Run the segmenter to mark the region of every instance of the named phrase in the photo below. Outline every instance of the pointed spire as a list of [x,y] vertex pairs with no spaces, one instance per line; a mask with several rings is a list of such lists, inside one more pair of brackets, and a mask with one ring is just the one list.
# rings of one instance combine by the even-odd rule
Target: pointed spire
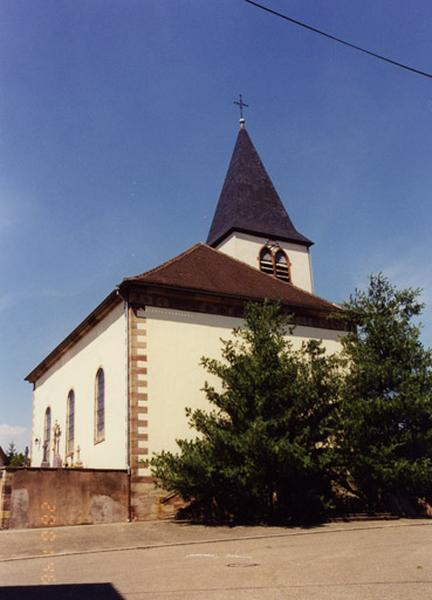
[[296,230],[283,205],[244,126],[244,120],[240,119],[240,129],[210,230],[207,241],[209,245],[215,246],[219,243],[233,231],[248,233],[271,239],[284,240],[308,246],[314,244]]

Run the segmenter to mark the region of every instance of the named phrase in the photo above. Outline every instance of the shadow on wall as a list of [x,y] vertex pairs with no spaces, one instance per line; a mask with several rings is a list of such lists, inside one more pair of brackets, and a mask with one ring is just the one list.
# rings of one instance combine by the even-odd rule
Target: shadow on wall
[[5,587],[0,588],[0,596],[2,600],[91,600],[124,600],[124,598],[115,588],[111,583],[97,583],[95,584],[78,584],[56,585],[23,586]]

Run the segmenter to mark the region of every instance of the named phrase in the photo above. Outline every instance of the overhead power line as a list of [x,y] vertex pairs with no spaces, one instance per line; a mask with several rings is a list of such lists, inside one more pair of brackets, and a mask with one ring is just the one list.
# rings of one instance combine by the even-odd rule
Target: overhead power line
[[398,67],[428,78],[432,78],[432,74],[404,64],[374,52],[366,49],[347,41],[325,32],[305,23],[271,9],[252,0],[243,0],[246,2],[262,10],[292,23],[337,42],[369,55]]

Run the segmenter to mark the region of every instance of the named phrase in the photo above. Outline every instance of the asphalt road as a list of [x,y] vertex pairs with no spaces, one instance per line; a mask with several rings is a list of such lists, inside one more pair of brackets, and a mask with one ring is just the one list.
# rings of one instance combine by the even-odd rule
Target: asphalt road
[[[59,550],[56,546],[58,530],[46,530],[38,532],[47,554],[43,558],[19,557],[0,560],[0,600],[76,599],[135,600],[154,598],[172,600],[218,599],[253,600],[430,600],[432,596],[432,523],[427,521],[396,521],[391,523],[341,524],[308,530],[261,530],[255,537],[256,529],[231,530],[231,539],[227,539],[228,532],[217,538],[215,528],[202,529],[200,535],[187,531],[186,538],[171,523],[172,541],[165,532],[164,544],[132,549],[104,550],[82,548],[83,554],[77,548],[61,556],[48,554]],[[0,544],[19,536],[20,532],[1,532]],[[105,529],[113,547],[112,529]]]

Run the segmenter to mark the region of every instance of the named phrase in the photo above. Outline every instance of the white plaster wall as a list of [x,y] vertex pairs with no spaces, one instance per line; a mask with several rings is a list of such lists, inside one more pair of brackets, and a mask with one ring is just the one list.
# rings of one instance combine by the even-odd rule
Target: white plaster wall
[[[243,233],[234,232],[217,247],[217,249],[252,266],[259,269],[259,252],[268,239]],[[296,286],[305,290],[313,293],[313,283],[312,268],[309,248],[298,244],[275,240],[270,240],[277,242],[282,249],[286,251],[291,264],[291,271],[292,283]]]
[[[52,425],[57,420],[61,428],[60,453],[64,460],[65,454],[66,407],[68,393],[73,388],[75,395],[75,449],[78,444],[81,449],[81,460],[86,468],[127,468],[127,323],[123,303],[120,303],[98,324],[66,353],[37,381],[34,393],[32,449],[32,466],[39,466],[42,460],[42,444],[39,446],[34,443],[35,438],[43,439],[44,417],[47,406],[51,406],[52,416]],[[105,441],[94,444],[94,407],[95,377],[100,366],[104,369],[105,379]]]
[[[199,363],[202,356],[220,358],[221,344],[220,338],[229,339],[233,328],[243,324],[241,319],[166,309],[159,309],[148,307],[145,311],[147,332],[148,370],[148,396],[149,448],[150,454],[164,450],[178,451],[175,438],[186,438],[195,437],[196,433],[189,428],[184,407],[209,407],[204,394],[201,390],[206,380],[217,385],[218,380],[211,377]],[[336,352],[339,348],[338,336],[340,332],[298,326],[290,338],[296,348],[303,341],[310,338],[321,339],[329,352]]]

